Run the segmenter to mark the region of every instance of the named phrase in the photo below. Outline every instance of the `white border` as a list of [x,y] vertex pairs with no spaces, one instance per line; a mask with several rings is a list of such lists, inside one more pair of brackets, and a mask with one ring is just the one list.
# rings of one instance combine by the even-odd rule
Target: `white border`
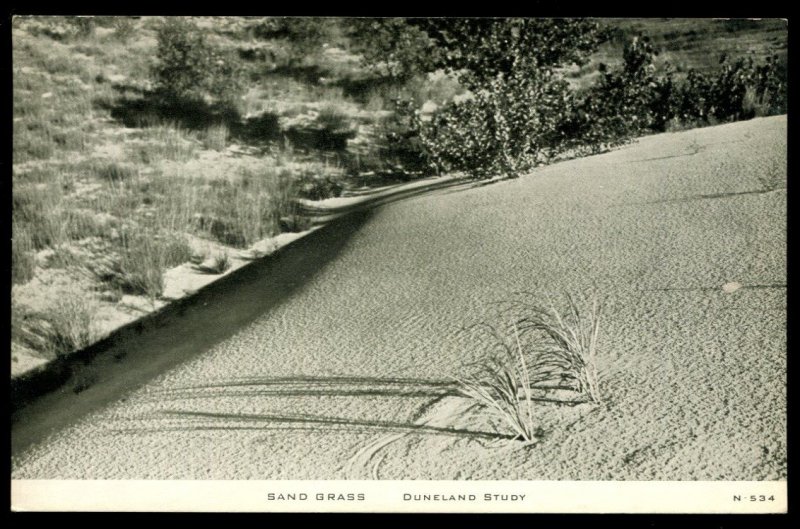
[[[271,512],[435,512],[616,513],[714,513],[744,514],[787,512],[787,481],[465,481],[183,481],[127,480],[123,481],[85,480],[11,480],[11,507],[15,511]],[[288,494],[295,494],[294,499],[286,499]]]

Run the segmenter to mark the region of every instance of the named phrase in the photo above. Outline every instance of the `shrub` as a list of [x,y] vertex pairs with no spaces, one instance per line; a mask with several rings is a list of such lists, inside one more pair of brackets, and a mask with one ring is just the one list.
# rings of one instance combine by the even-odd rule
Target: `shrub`
[[734,60],[729,62],[724,55],[722,61],[722,68],[718,76],[710,87],[711,111],[715,118],[721,121],[753,117],[744,115],[744,101],[748,85],[752,83],[753,67],[752,58]]
[[455,100],[434,115],[431,120],[420,124],[422,142],[433,161],[440,168],[465,172],[474,177],[483,178],[498,175],[514,177],[550,159],[557,147],[558,127],[568,113],[568,87],[565,82],[555,79],[547,72],[524,73],[518,72],[507,76],[501,76],[491,81],[488,87],[475,91],[472,98]]
[[776,57],[770,58],[762,65],[756,65],[751,58],[732,61],[723,55],[720,63],[722,68],[717,75],[705,75],[691,69],[683,82],[676,81],[668,64],[663,74],[657,75],[654,60],[656,51],[645,36],[638,36],[624,47],[624,65],[617,70],[609,71],[602,66],[600,80],[576,101],[571,115],[561,126],[564,136],[573,138],[579,143],[596,146],[597,150],[623,142],[629,137],[646,132],[658,132],[677,127],[751,118],[757,115],[767,115],[786,111],[786,92],[785,73]]
[[431,48],[428,36],[424,31],[401,18],[385,18],[381,19],[362,18],[349,20],[352,41],[356,51],[362,53],[364,65],[399,81],[406,81],[416,73],[431,69],[429,52]]
[[[623,48],[623,66],[615,71],[601,67],[602,74],[598,83],[591,87],[586,96],[577,103],[577,123],[570,124],[576,128],[573,132],[581,142],[602,145],[614,145],[651,127],[653,123],[661,121],[665,124],[669,120],[669,116],[664,114],[664,103],[658,96],[658,88],[653,61],[655,51],[647,37],[635,37]],[[671,89],[670,81],[665,81],[660,88],[663,93],[670,93]],[[662,114],[654,117],[654,108]]]
[[704,122],[708,120],[710,114],[711,102],[711,85],[712,81],[705,75],[695,70],[690,70],[684,82],[679,88],[676,94],[676,101],[675,118],[684,123],[691,123]]
[[158,47],[156,53],[157,61],[152,70],[156,87],[166,101],[173,103],[185,101],[201,100],[209,95],[218,101],[229,102],[234,101],[241,91],[241,69],[232,55],[223,54],[208,44],[202,31],[189,21],[178,17],[169,17],[157,30]]
[[265,17],[252,26],[251,31],[256,38],[267,40],[284,39],[293,45],[300,52],[308,52],[316,49],[325,42],[333,38],[333,25],[329,19],[315,17]]
[[776,55],[766,59],[764,64],[756,67],[754,76],[756,97],[760,99],[765,105],[768,101],[767,115],[781,114],[787,112],[787,99],[788,95],[787,86],[788,74],[786,58],[782,59]]
[[758,65],[749,57],[732,61],[724,55],[721,59],[722,69],[709,88],[710,112],[715,118],[722,121],[753,118],[756,114],[767,115],[786,111],[786,73],[776,57],[769,57],[764,64]]

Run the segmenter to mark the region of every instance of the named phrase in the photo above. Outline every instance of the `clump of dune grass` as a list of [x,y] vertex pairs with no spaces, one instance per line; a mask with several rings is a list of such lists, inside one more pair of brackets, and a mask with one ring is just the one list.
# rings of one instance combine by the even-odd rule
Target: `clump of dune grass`
[[561,387],[568,386],[595,403],[601,402],[601,396],[596,362],[602,309],[602,303],[596,298],[579,300],[568,292],[565,296],[567,306],[560,310],[552,300],[545,306],[531,301],[519,301],[511,304],[511,309],[521,311],[523,315],[518,317],[515,323],[521,335],[533,337],[533,347],[536,353],[536,359],[532,366],[535,382],[540,383],[557,381]]
[[30,236],[33,248],[39,250],[49,247],[55,247],[67,240],[66,226],[63,221],[63,195],[61,191],[56,185],[47,184],[42,186],[17,186],[12,196],[12,217],[17,229],[26,231]]
[[197,254],[191,256],[191,261],[199,271],[211,274],[222,274],[230,268],[231,264],[230,258],[228,252],[224,250],[216,252],[212,255],[207,251]]
[[201,217],[198,223],[200,229],[224,244],[240,248],[247,248],[256,242],[279,233],[281,228],[280,219],[294,212],[295,181],[291,171],[266,167],[261,173],[245,169],[230,179],[212,182],[207,192],[201,197],[199,206]]
[[319,123],[322,128],[332,131],[338,131],[351,129],[353,125],[347,112],[342,108],[334,103],[328,103],[321,107],[316,121]]
[[208,126],[202,135],[202,139],[203,145],[206,149],[210,149],[218,151],[224,150],[227,146],[230,133],[228,127],[224,124],[217,124]]
[[94,321],[99,307],[95,300],[76,292],[72,292],[58,297],[46,310],[35,314],[27,314],[24,310],[16,316],[18,321],[12,323],[14,330],[13,334],[24,343],[52,358],[64,356],[88,346],[100,337]]
[[492,415],[516,433],[516,439],[529,443],[534,442],[539,435],[539,429],[534,422],[533,390],[570,390],[579,394],[586,401],[600,404],[601,398],[596,360],[600,327],[601,304],[596,298],[581,301],[566,293],[566,309],[560,310],[552,301],[546,306],[531,301],[521,300],[505,303],[504,315],[510,318],[509,333],[503,333],[486,323],[474,326],[489,332],[495,345],[491,353],[478,361],[479,373],[470,377],[455,379],[459,392],[490,411]]
[[211,269],[214,273],[220,274],[224,272],[230,268],[231,264],[229,254],[225,251],[217,253],[212,257],[210,265]]
[[123,290],[135,294],[145,295],[153,301],[163,293],[164,287],[164,272],[169,268],[189,261],[191,257],[191,249],[184,237],[176,235],[162,235],[146,230],[142,232],[123,232],[121,239],[123,248],[119,266],[119,272],[115,280]]
[[159,118],[150,118],[146,115],[142,115],[142,122],[138,125],[143,127],[144,141],[133,146],[133,158],[145,164],[151,164],[162,160],[185,161],[191,158],[194,151],[194,143],[189,139],[190,134],[175,123],[167,122]]
[[136,170],[133,166],[114,162],[109,162],[96,167],[96,173],[98,177],[109,182],[115,183],[129,180],[136,175]]
[[12,284],[22,284],[31,280],[34,275],[35,262],[33,242],[30,234],[24,227],[18,226],[15,222],[12,227],[11,275],[12,279]]
[[516,434],[516,438],[530,444],[535,441],[539,430],[534,423],[534,416],[530,372],[519,338],[519,333],[515,324],[514,328],[515,346],[510,346],[490,327],[491,332],[498,338],[497,342],[501,347],[501,353],[484,360],[481,372],[471,378],[455,379],[460,392],[480,405],[486,407],[494,416],[513,430]]

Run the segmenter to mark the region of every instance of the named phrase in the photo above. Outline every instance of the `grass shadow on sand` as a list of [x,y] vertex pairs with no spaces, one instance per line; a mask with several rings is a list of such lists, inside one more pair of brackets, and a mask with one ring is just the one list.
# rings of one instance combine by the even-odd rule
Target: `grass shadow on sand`
[[[304,376],[290,377],[258,377],[238,379],[181,387],[148,393],[148,400],[162,402],[169,399],[179,400],[192,399],[215,399],[233,397],[283,397],[358,396],[436,398],[462,395],[456,382],[452,380],[436,380],[390,377],[385,378],[375,377],[337,376],[322,377]],[[582,402],[543,396],[534,396],[530,399],[535,402],[565,405],[576,405]],[[553,388],[546,386],[531,388],[535,390],[547,391]]]
[[[134,429],[121,431],[144,432],[223,430],[282,430],[286,429],[319,431],[326,430],[344,430],[350,432],[376,432],[413,433],[476,438],[490,440],[495,440],[499,438],[512,440],[513,436],[488,432],[408,422],[361,419],[307,414],[249,414],[221,413],[181,410],[166,410],[159,413],[160,418],[180,418],[189,420],[185,425]],[[198,424],[198,421],[220,422],[225,424]]]
[[[495,442],[515,439],[515,435],[447,424],[457,421],[462,414],[476,407],[476,404],[466,399],[454,381],[395,377],[332,376],[326,377],[293,376],[289,377],[258,377],[235,379],[188,386],[152,392],[142,397],[142,402],[165,403],[170,407],[127,420],[131,422],[169,420],[170,424],[162,426],[137,426],[114,428],[114,432],[153,433],[173,431],[234,430],[308,430],[320,433],[333,430],[357,433],[374,433],[440,435],[462,437]],[[214,411],[222,400],[242,398],[252,399],[265,397],[355,397],[428,398],[427,402],[406,421],[395,421],[298,413],[235,413]],[[460,400],[462,409],[453,415],[425,417],[430,409],[447,398]],[[170,401],[179,402],[206,400],[213,404],[212,410],[184,409],[170,405]],[[544,396],[532,396],[531,401],[537,404],[575,405],[582,403]]]

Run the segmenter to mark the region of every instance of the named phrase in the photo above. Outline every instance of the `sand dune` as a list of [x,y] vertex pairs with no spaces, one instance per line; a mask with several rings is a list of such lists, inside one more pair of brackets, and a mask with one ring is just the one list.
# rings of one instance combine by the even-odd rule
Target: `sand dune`
[[[786,120],[784,116],[648,137],[611,153],[554,164],[521,178],[472,189],[442,188],[344,219],[289,248],[286,255],[197,301],[212,304],[140,341],[124,345],[129,357],[152,359],[151,368],[118,372],[127,382],[102,382],[77,395],[52,396],[14,425],[13,479],[336,479],[761,480],[786,478]],[[466,364],[482,355],[486,345],[462,328],[493,316],[491,303],[523,290],[539,295],[586,291],[594,287],[607,301],[598,362],[605,399],[603,406],[536,404],[543,437],[534,446],[493,442],[488,417],[452,393],[449,376],[466,374]],[[75,412],[75,422],[58,421],[41,407],[60,408]]]

